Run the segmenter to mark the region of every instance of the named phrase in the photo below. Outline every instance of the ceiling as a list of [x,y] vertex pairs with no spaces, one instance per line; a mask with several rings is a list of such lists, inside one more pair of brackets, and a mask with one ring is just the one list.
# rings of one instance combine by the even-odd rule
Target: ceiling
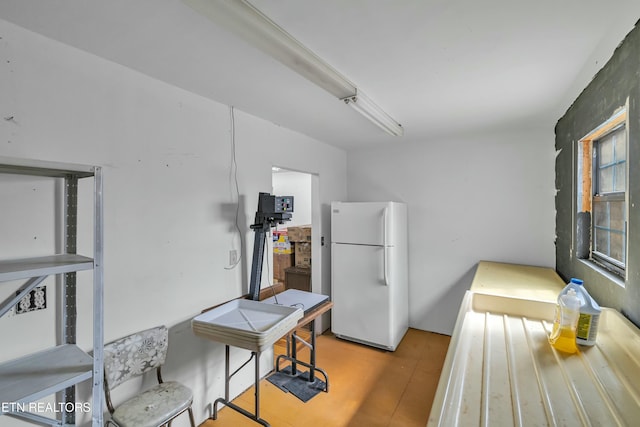
[[639,0],[482,0],[250,0],[252,4],[352,81],[405,128],[404,137],[390,137],[341,102],[177,0],[1,0],[0,18],[145,74],[341,148],[350,149],[381,144],[434,142],[447,135],[536,128],[551,129],[640,17]]

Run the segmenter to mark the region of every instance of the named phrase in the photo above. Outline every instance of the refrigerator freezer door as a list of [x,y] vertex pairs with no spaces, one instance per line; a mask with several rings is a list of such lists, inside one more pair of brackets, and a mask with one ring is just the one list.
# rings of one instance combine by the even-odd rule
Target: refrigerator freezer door
[[393,214],[392,204],[384,202],[365,202],[361,203],[343,202],[332,202],[332,222],[331,224],[332,242],[368,245],[389,245],[391,240],[389,225],[392,221],[391,217]]
[[384,273],[384,251],[393,251],[393,248],[386,248],[378,246],[350,245],[333,243],[332,248],[332,298],[334,305],[332,312],[332,331],[337,335],[344,338],[372,344],[385,348],[394,348],[392,333],[394,320],[392,310],[394,306],[390,300],[392,287],[385,284]]

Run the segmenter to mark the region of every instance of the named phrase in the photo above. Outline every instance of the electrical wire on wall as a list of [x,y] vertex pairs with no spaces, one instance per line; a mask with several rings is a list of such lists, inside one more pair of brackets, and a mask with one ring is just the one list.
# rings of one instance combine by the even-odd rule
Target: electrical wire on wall
[[[229,106],[230,122],[230,136],[231,158],[231,162],[229,170],[229,183],[233,182],[233,187],[235,191],[236,200],[235,225],[240,242],[240,253],[235,262],[227,267],[224,268],[227,270],[232,270],[239,264],[242,258],[243,248],[243,244],[242,233],[239,222],[240,204],[240,196],[237,172],[238,170],[236,156],[235,125],[235,110],[233,106]],[[270,269],[269,256],[263,251],[263,257],[266,255],[267,272],[268,284],[273,294],[276,304],[278,303],[274,285],[271,279],[272,275]],[[272,230],[268,230],[268,235],[270,241],[272,238]]]
[[230,118],[230,135],[231,159],[229,181],[233,181],[236,194],[236,202],[235,225],[240,243],[240,250],[235,262],[224,269],[230,270],[235,268],[241,262],[243,251],[243,243],[242,232],[240,228],[239,221],[240,197],[237,173],[238,168],[236,158],[235,126],[234,106],[229,106]]

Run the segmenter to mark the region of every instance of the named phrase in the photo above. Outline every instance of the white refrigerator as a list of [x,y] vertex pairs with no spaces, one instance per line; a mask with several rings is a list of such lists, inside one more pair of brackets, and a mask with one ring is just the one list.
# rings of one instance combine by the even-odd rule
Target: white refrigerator
[[394,202],[331,202],[331,222],[332,300],[334,304],[332,311],[332,331],[337,337],[389,350],[394,351],[408,329],[408,271],[407,208],[405,204]]

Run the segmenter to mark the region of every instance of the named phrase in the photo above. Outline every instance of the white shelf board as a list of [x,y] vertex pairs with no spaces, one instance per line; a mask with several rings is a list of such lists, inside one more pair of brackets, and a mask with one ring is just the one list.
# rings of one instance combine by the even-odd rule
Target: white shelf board
[[0,260],[0,282],[4,281],[17,280],[34,277],[44,276],[63,273],[67,273],[76,271],[89,270],[93,268],[93,259],[79,255],[71,254],[61,254],[50,256],[11,260]]
[[94,166],[36,160],[15,158],[0,156],[0,173],[16,174],[37,176],[58,177],[64,177],[68,175],[74,175],[80,178],[94,176],[96,167]]
[[0,364],[0,402],[26,403],[35,401],[83,381],[92,378],[93,359],[78,347],[72,344],[65,344]]

